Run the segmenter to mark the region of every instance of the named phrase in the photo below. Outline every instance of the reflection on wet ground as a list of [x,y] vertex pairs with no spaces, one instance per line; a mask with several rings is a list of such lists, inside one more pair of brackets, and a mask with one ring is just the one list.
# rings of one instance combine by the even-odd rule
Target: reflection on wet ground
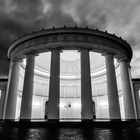
[[58,128],[54,127],[44,128],[45,127],[39,128],[32,128],[14,127],[3,126],[1,127],[0,128],[0,140],[132,140],[132,139],[136,140],[140,140],[140,127],[136,126],[138,127],[120,128],[103,128],[93,127],[75,128]]

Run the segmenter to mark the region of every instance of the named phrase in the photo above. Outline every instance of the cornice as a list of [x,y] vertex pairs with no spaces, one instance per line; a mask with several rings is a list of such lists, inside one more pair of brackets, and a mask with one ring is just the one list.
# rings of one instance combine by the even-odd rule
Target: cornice
[[[94,41],[98,44],[98,37],[99,38],[101,39],[102,37],[102,45],[103,43],[106,45],[111,45],[108,43],[114,43],[112,46],[112,50],[113,48],[115,43],[119,45],[117,46],[121,46],[115,49],[117,49],[121,52],[122,51],[118,49],[120,49],[124,50],[124,54],[125,56],[126,54],[130,61],[132,57],[132,50],[130,46],[126,41],[121,38],[116,36],[115,34],[111,34],[106,31],[104,32],[97,29],[82,28],[76,27],[69,27],[63,26],[65,27],[58,28],[44,29],[25,35],[19,38],[15,41],[13,43],[10,47],[8,51],[8,56],[10,59],[11,55],[10,57],[11,52],[12,52],[17,49],[18,51],[17,47],[22,49],[21,45],[22,46],[26,46],[28,43],[28,42],[33,44],[33,46],[36,42],[33,41],[40,38],[46,38],[44,40],[47,38],[49,38],[48,42],[50,43],[63,42],[68,43],[71,41],[80,42],[80,41],[88,44],[89,43],[94,43]],[[44,42],[40,39],[40,44],[46,42]],[[51,45],[50,48],[47,49],[51,49]],[[91,40],[94,39],[95,37],[95,40]],[[100,41],[99,44],[101,41],[101,40],[99,40]],[[78,46],[79,48],[81,47],[79,46]],[[69,37],[72,36],[71,38]],[[47,44],[47,39],[46,41]],[[73,36],[73,40],[72,38]],[[97,37],[97,41],[96,39]],[[78,49],[77,47],[76,49]],[[110,48],[111,50],[111,47]]]

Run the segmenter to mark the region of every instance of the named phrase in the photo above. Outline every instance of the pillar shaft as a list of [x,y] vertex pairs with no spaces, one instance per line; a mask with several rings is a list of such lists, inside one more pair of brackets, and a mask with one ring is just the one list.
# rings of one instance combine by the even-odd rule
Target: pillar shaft
[[137,113],[136,102],[135,98],[134,89],[132,81],[131,68],[130,64],[128,64],[128,71],[130,84],[132,97],[134,107],[134,111],[136,119],[138,118]]
[[106,68],[107,84],[108,100],[109,107],[109,111],[110,119],[112,120],[117,119],[121,119],[120,111],[119,100],[117,86],[116,77],[114,63],[113,59],[113,55],[111,54],[106,54],[105,57]]
[[4,119],[5,119],[5,115],[7,103],[9,90],[10,83],[12,71],[13,63],[14,62],[10,61],[9,70],[8,77],[8,81],[7,85],[5,98],[4,105],[3,118]]
[[4,105],[5,97],[6,91],[3,87],[3,89],[1,89],[1,93],[0,102],[0,119],[3,119]]
[[93,115],[92,100],[92,93],[91,84],[90,69],[89,51],[87,50],[81,50],[81,101],[82,107],[81,114],[82,112],[81,116],[82,115],[81,117],[83,121],[86,120],[84,121],[89,120],[93,120]]
[[134,89],[135,99],[136,103],[137,117],[139,120],[140,118],[140,103],[139,90],[140,88],[136,89],[138,88],[136,86]]
[[128,68],[127,61],[123,60],[120,62],[121,81],[122,83],[123,97],[124,103],[125,117],[126,121],[128,118],[128,120],[130,119],[134,119],[136,118],[134,108],[133,99],[132,95],[130,82]]
[[35,59],[35,55],[33,54],[28,54],[27,56],[27,60],[25,72],[24,82],[23,89],[22,100],[21,104],[20,119],[22,120],[24,119],[29,120],[31,119],[32,105],[32,99],[33,91],[34,75],[34,71]]
[[13,63],[11,74],[11,76],[8,82],[9,82],[9,88],[6,90],[8,91],[7,94],[6,106],[5,110],[4,119],[8,119],[12,120],[15,119],[16,108],[17,98],[18,85],[19,79],[20,66],[20,62],[18,60],[14,60]]
[[59,77],[60,73],[60,54],[59,50],[52,50],[51,61],[51,65],[50,78],[49,93],[48,111],[48,120],[53,121],[58,121],[59,119],[59,99],[60,81]]

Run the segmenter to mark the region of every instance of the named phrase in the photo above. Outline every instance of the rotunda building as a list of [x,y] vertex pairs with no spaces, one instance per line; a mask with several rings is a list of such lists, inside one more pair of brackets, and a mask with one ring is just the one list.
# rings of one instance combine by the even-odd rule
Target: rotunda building
[[81,121],[108,120],[131,120],[137,118],[137,112],[133,95],[133,89],[131,80],[130,63],[132,56],[132,50],[129,44],[119,37],[96,29],[92,29],[75,27],[64,27],[60,28],[44,29],[26,35],[13,42],[8,51],[8,57],[10,60],[8,85],[7,90],[4,111],[3,119],[14,120],[31,120],[38,119],[36,120],[61,121]]

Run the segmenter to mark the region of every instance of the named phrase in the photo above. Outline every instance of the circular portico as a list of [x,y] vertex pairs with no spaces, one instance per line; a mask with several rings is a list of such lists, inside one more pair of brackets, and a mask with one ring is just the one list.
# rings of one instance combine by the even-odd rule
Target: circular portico
[[[24,36],[15,41],[10,47],[8,51],[8,58],[10,58],[11,66],[12,64],[11,72],[9,72],[9,81],[7,93],[7,99],[5,105],[4,119],[15,119],[17,96],[19,76],[20,70],[19,71],[20,65],[25,58],[27,60],[25,69],[24,82],[23,86],[21,106],[20,113],[20,120],[30,120],[31,118],[33,94],[34,80],[34,74],[35,64],[35,58],[45,52],[51,52],[51,57],[49,77],[49,84],[48,107],[48,121],[58,121],[60,117],[60,109],[59,111],[60,103],[60,80],[68,81],[71,80],[79,80],[81,88],[80,87],[81,93],[81,121],[88,121],[93,120],[93,110],[92,89],[91,78],[94,78],[94,73],[92,73],[89,53],[94,52],[102,55],[105,59],[105,64],[102,73],[106,75],[107,91],[109,114],[110,120],[121,120],[120,104],[119,101],[118,89],[115,70],[119,66],[120,70],[121,82],[123,94],[123,101],[124,107],[125,119],[136,119],[135,110],[133,100],[129,70],[129,64],[131,60],[132,56],[132,51],[130,45],[125,41],[109,33],[87,28],[67,27],[61,28],[44,29]],[[73,76],[66,73],[63,75],[61,75],[60,64],[60,59],[64,59],[62,53],[68,50],[77,50],[80,54],[80,56],[73,55],[68,58],[68,53],[66,59],[75,60],[80,58],[80,73],[77,77],[73,77]],[[117,60],[117,64],[114,66],[114,59]]]

